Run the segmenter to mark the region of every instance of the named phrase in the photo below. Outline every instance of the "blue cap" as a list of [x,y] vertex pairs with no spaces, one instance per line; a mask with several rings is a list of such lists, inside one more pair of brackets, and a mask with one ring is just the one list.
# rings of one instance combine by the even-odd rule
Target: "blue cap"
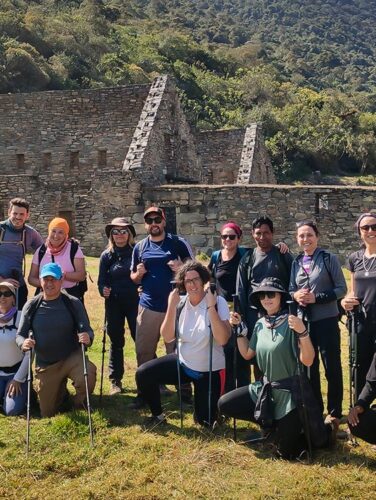
[[48,263],[43,266],[40,272],[40,278],[43,278],[49,276],[53,277],[55,279],[59,280],[62,278],[63,274],[61,267],[58,264],[54,263]]

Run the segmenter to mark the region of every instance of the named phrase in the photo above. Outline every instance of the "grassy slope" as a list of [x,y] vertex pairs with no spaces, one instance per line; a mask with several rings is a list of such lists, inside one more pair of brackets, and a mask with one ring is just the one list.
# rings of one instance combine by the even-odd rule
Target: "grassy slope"
[[[28,458],[24,452],[25,418],[5,418],[0,414],[0,498],[55,498],[131,498],[298,498],[302,497],[317,498],[370,498],[370,493],[376,489],[376,462],[374,452],[363,442],[359,448],[352,448],[340,441],[333,452],[324,451],[317,454],[313,466],[275,460],[265,451],[248,449],[240,443],[233,443],[231,426],[223,426],[211,435],[194,425],[190,414],[186,412],[183,430],[180,431],[176,397],[165,398],[170,425],[147,432],[140,426],[143,414],[128,410],[127,405],[134,396],[134,382],[135,358],[132,344],[128,340],[127,353],[126,393],[116,397],[105,396],[103,408],[99,410],[99,384],[91,401],[95,409],[93,416],[96,433],[94,450],[89,445],[86,414],[82,412],[70,413],[43,420],[34,417],[31,423],[31,451]],[[103,308],[94,285],[90,284],[87,303],[91,320],[97,336],[89,357],[100,367]],[[345,408],[348,404],[347,377],[347,337],[343,331],[343,355],[345,371]],[[90,272],[95,281],[97,276],[97,259],[89,259]],[[239,422],[239,438],[243,439],[249,425]],[[105,394],[109,387],[105,380]]]

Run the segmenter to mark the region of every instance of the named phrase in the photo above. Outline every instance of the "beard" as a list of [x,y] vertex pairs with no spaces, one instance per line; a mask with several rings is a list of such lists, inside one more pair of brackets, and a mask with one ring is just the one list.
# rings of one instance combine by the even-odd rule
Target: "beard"
[[163,229],[161,227],[157,226],[151,226],[148,231],[151,236],[159,236],[163,234]]

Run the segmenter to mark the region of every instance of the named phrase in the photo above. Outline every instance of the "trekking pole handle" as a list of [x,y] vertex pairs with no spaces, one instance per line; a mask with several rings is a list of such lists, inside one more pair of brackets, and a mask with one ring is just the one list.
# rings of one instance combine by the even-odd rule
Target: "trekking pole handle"
[[289,314],[289,315],[293,315],[296,316],[297,312],[297,305],[295,301],[291,300],[287,301],[286,302],[288,306]]

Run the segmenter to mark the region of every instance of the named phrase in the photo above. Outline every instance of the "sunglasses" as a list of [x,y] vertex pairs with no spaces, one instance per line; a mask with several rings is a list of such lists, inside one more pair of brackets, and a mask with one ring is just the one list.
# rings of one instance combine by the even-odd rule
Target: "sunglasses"
[[376,231],[376,224],[369,224],[371,225],[365,224],[367,225],[360,226],[360,229],[365,232],[367,232],[371,229],[372,231]]
[[156,224],[160,224],[162,222],[163,218],[160,216],[156,217],[147,217],[144,219],[146,224],[151,225],[155,223]]
[[224,240],[228,239],[232,241],[236,239],[237,237],[237,235],[231,234],[227,235],[221,235],[221,239]]
[[192,279],[188,279],[184,280],[184,285],[195,285],[197,283],[201,282],[201,278],[200,277],[196,277]]
[[7,291],[1,292],[0,290],[0,297],[4,296],[5,297],[9,298],[9,297],[13,296],[13,293],[11,291]]
[[264,300],[266,297],[270,299],[271,299],[275,298],[276,294],[276,292],[272,291],[268,291],[266,292],[260,292],[259,291],[258,296],[260,300]]
[[126,229],[113,229],[111,232],[112,235],[122,235],[129,234],[128,230]]

